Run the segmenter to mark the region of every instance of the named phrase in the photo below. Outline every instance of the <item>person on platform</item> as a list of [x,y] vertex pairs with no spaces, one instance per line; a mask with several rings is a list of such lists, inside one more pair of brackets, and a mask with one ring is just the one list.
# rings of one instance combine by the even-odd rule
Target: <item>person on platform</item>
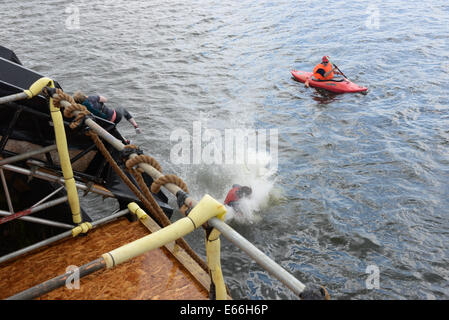
[[123,117],[132,124],[138,134],[141,133],[140,129],[136,122],[130,113],[126,109],[122,107],[113,108],[107,107],[104,103],[108,101],[105,97],[98,95],[87,96],[80,91],[74,93],[73,97],[76,102],[85,106],[90,112],[99,117],[117,124],[120,122]]

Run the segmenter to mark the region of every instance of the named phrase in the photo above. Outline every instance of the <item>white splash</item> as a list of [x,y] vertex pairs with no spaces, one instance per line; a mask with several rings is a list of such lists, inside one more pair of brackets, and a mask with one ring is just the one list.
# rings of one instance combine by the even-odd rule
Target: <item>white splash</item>
[[232,220],[244,224],[252,224],[260,221],[263,208],[267,206],[269,202],[271,193],[275,184],[275,179],[276,169],[272,169],[270,165],[272,159],[268,153],[264,152],[256,152],[248,149],[248,155],[255,157],[256,161],[251,161],[251,164],[246,163],[242,165],[232,165],[233,177],[233,183],[244,186],[248,186],[252,188],[252,192],[251,197],[240,199],[240,206],[241,212],[235,212],[231,207],[227,207],[228,211],[226,215],[226,221],[228,222]]

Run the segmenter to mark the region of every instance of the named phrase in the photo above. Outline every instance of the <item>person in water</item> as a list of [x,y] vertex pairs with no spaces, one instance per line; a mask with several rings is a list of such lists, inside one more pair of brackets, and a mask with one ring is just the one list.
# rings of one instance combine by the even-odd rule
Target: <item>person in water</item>
[[75,92],[73,97],[76,102],[85,106],[90,112],[99,117],[117,124],[121,121],[122,117],[124,116],[126,120],[130,122],[134,126],[136,133],[140,134],[141,132],[136,122],[130,113],[126,109],[122,107],[118,107],[114,109],[109,107],[107,107],[104,103],[108,101],[105,97],[97,95],[87,96],[80,91]]
[[[314,67],[312,79],[320,81],[331,80],[333,79],[335,74],[343,75],[337,70],[337,67],[333,67],[332,63],[329,62],[328,56],[323,56],[322,61],[321,63]],[[309,82],[310,78],[308,78],[305,82],[305,86],[309,88]]]
[[250,197],[252,193],[252,189],[250,187],[246,186],[241,186],[237,184],[234,184],[231,189],[228,193],[225,199],[224,204],[233,208],[236,212],[240,212],[239,203],[242,198],[246,198]]

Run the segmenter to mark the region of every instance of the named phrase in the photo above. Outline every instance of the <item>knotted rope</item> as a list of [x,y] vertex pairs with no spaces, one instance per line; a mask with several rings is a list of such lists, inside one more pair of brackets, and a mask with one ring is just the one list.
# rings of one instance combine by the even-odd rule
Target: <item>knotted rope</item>
[[[150,165],[156,169],[157,171],[162,172],[162,169],[159,163],[153,157],[146,155],[138,155],[133,158],[126,161],[126,166],[129,167],[134,167],[141,163],[145,163]],[[136,147],[133,145],[126,145],[125,148],[131,148]],[[136,169],[140,172],[144,172],[144,171],[141,167]]]
[[171,183],[176,185],[184,191],[184,192],[189,193],[186,183],[181,179],[175,175],[171,174],[167,175],[165,175],[160,177],[152,183],[151,187],[151,191],[154,193],[158,193],[163,185],[168,184],[166,183]]
[[[56,108],[63,108],[60,101],[64,100],[70,103],[70,107],[65,107],[63,113],[66,118],[71,118],[75,117],[69,125],[71,129],[74,129],[80,125],[86,115],[89,115],[90,113],[85,106],[77,103],[74,100],[71,96],[65,93],[60,89],[56,88],[57,97],[53,98],[53,103]],[[75,115],[75,111],[79,112]]]

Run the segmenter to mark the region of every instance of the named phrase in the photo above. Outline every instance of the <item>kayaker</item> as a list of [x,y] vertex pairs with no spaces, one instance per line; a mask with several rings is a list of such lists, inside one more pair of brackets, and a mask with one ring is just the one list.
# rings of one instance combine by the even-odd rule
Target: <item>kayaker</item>
[[[312,80],[320,81],[331,80],[333,79],[335,74],[343,75],[337,70],[337,67],[333,67],[332,63],[329,62],[328,56],[323,56],[322,61],[321,63],[314,67]],[[310,78],[308,78],[305,82],[305,86],[309,88],[309,82]]]
[[95,115],[104,119],[118,124],[124,115],[126,120],[130,122],[133,126],[138,134],[141,133],[140,129],[136,122],[132,116],[125,108],[121,107],[113,108],[108,107],[103,103],[107,102],[107,98],[99,95],[86,96],[85,94],[80,91],[74,93],[73,97],[76,102],[85,106],[89,111]]
[[252,189],[251,188],[247,186],[243,186],[236,184],[234,184],[231,189],[228,193],[224,202],[225,205],[232,207],[235,210],[233,211],[240,212],[239,203],[242,198],[246,198],[250,197],[252,193]]

